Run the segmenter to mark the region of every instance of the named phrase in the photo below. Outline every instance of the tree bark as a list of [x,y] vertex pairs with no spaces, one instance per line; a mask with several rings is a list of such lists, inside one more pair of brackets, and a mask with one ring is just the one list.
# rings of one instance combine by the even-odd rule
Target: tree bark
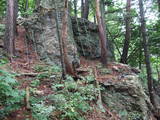
[[40,0],[35,0],[35,9],[37,9],[40,4]]
[[160,14],[160,0],[157,0],[159,11]]
[[107,48],[106,47],[107,39],[105,31],[104,19],[101,14],[100,7],[100,0],[96,0],[96,15],[98,26],[100,40],[101,54],[101,60],[102,64],[107,65],[108,62],[107,57]]
[[67,22],[68,20],[68,0],[65,0],[65,1],[64,16],[62,20],[62,29],[61,34],[62,46],[63,50],[64,58],[65,67],[67,74],[74,76],[75,76],[75,73],[71,64],[69,61],[67,53],[67,48],[66,41],[68,37],[68,30],[67,32],[68,26]]
[[84,0],[81,0],[81,18],[83,18],[84,8]]
[[128,55],[129,45],[131,37],[131,29],[130,24],[131,16],[130,18],[131,6],[131,0],[127,0],[126,9],[126,16],[125,20],[126,28],[125,39],[123,49],[123,51],[120,62],[126,64],[127,64],[127,59]]
[[89,11],[89,0],[81,0],[82,4],[81,2],[81,17],[85,19],[88,19]]
[[26,0],[25,5],[25,13],[28,9],[29,5],[29,1],[27,0]]
[[[61,61],[62,73],[62,78],[63,80],[66,79],[66,72],[64,60],[63,49],[62,41],[60,37],[59,24],[58,19],[57,8],[55,9],[55,13],[56,17],[55,15],[56,29],[57,35],[59,43],[60,53],[61,57]],[[51,19],[52,19],[52,18],[51,17]],[[60,82],[61,82],[61,81],[60,80]]]
[[[140,46],[139,49],[139,68],[141,71],[142,67],[142,46]],[[141,43],[140,42],[140,44],[141,44]]]
[[74,14],[77,19],[77,0],[74,0]]
[[12,59],[13,55],[14,57],[15,51],[15,44],[16,28],[16,22],[18,10],[18,5],[17,0],[7,0],[7,10],[6,25],[5,37],[4,42],[4,48],[10,58]]
[[141,32],[143,41],[142,42],[143,47],[144,51],[145,58],[146,68],[147,73],[148,87],[150,97],[151,103],[152,103],[154,107],[156,107],[155,103],[154,92],[153,83],[152,72],[150,60],[150,55],[148,49],[148,44],[146,28],[146,23],[144,15],[144,11],[143,2],[142,0],[139,0],[140,15],[141,27]]

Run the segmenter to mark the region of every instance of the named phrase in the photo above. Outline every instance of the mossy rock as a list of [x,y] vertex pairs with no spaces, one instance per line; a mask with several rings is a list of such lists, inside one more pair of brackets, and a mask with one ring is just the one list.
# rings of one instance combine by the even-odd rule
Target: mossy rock
[[145,93],[144,89],[143,89],[140,81],[137,75],[127,75],[122,79],[124,80],[118,81],[115,83],[110,83],[103,85],[105,88],[102,93],[102,98],[104,103],[112,110],[116,111],[116,113],[120,116],[122,120],[149,120],[149,118],[151,115],[149,111],[150,111],[150,108],[147,106],[152,103],[150,103],[149,98]]

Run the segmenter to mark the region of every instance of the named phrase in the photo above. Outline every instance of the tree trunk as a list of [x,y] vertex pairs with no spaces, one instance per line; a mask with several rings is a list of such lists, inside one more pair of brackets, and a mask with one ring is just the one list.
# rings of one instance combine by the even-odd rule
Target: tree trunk
[[159,11],[160,14],[160,0],[157,0]]
[[158,81],[160,81],[160,73],[159,66],[157,64],[156,68]]
[[11,59],[12,60],[13,55],[14,57],[15,51],[15,44],[16,28],[16,22],[18,10],[18,5],[17,0],[7,0],[7,10],[6,25],[5,37],[4,42],[4,48],[6,51],[8,55]]
[[[142,67],[142,46],[140,45],[139,50],[139,68],[141,71]],[[141,44],[143,43],[140,42],[140,44]]]
[[85,0],[84,7],[83,16],[82,17],[86,19],[88,19],[89,11],[89,0]]
[[100,40],[101,54],[101,60],[102,64],[107,65],[108,62],[107,57],[107,48],[106,47],[107,39],[105,31],[104,19],[101,14],[100,7],[100,0],[96,0],[96,16],[98,24],[99,34]]
[[26,0],[25,5],[25,13],[28,9],[29,5],[29,1],[27,0]]
[[[64,60],[63,50],[62,39],[60,37],[59,24],[58,20],[57,7],[55,10],[56,17],[55,15],[56,28],[57,36],[59,44],[60,52],[61,59],[59,60],[61,60],[62,74],[62,78],[63,80],[66,79],[66,72]],[[52,18],[51,17],[51,19],[52,19]],[[61,82],[61,81],[60,80],[60,82]]]
[[129,45],[131,37],[131,31],[130,24],[131,16],[130,18],[131,6],[131,0],[127,0],[126,9],[126,19],[125,17],[126,28],[125,41],[124,42],[123,51],[120,62],[126,64],[127,64],[127,59],[128,55]]
[[40,4],[40,0],[35,0],[35,9],[37,9]]
[[77,19],[77,0],[74,0],[74,14]]
[[83,18],[84,10],[84,0],[81,0],[81,18]]
[[150,55],[148,49],[147,33],[146,30],[146,23],[144,15],[144,11],[143,2],[142,0],[139,0],[140,15],[141,27],[141,32],[143,40],[142,43],[144,50],[145,59],[146,67],[147,74],[148,86],[149,93],[151,102],[152,103],[154,107],[156,107],[155,103],[154,94],[153,83],[152,72],[150,60]]
[[68,0],[65,0],[65,1],[64,16],[62,20],[62,29],[61,34],[62,46],[63,50],[64,58],[65,67],[67,74],[74,76],[75,76],[75,73],[71,64],[69,61],[67,53],[67,47],[66,42],[68,35],[67,29],[68,27],[67,23],[68,19]]
[[85,19],[88,19],[89,11],[89,0],[81,0],[81,17]]

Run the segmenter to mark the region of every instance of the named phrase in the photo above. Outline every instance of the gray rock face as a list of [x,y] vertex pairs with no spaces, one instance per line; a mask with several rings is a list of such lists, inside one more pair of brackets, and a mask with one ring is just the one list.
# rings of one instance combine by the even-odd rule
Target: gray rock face
[[[25,27],[27,31],[29,40],[32,40],[35,46],[34,47],[39,55],[41,60],[43,60],[48,63],[52,63],[59,64],[60,62],[60,51],[59,47],[58,30],[60,34],[61,37],[62,19],[62,18],[64,14],[63,10],[64,8],[64,0],[57,0],[59,1],[53,0],[42,0],[40,5],[38,9],[39,10],[36,18],[34,18],[31,20],[25,23]],[[74,42],[73,34],[72,29],[70,17],[69,16],[68,23],[68,39],[66,40],[68,51],[68,53],[70,61],[72,61],[73,57],[77,52]],[[58,25],[59,29],[57,29],[56,24],[56,17],[58,20]]]
[[[64,8],[64,0],[41,0],[40,6],[37,9],[37,17],[35,17],[36,15],[35,13],[34,18],[29,21],[25,22],[25,27],[27,31],[29,40],[32,40],[34,44],[34,47],[39,55],[41,60],[45,61],[48,63],[54,63],[59,64],[60,62],[60,54],[58,36],[57,31],[61,32],[62,24],[62,18],[64,14],[63,10]],[[88,58],[95,59],[100,57],[100,53],[99,38],[97,26],[93,23],[89,22],[88,20],[82,19],[78,19],[72,18],[72,21],[69,16],[68,19],[68,34],[67,45],[69,57],[70,61],[73,61],[73,57],[74,57],[79,54],[77,54],[77,50],[80,55],[85,57]],[[108,53],[109,59],[113,60],[114,56],[111,48],[108,48]],[[58,23],[59,29],[56,28],[56,16],[58,19]],[[111,47],[111,45],[108,46]]]
[[126,75],[122,77],[120,76],[116,77],[121,79],[121,80],[114,82],[107,82],[103,83],[103,85],[105,88],[102,93],[102,98],[104,103],[110,108],[118,113],[118,114],[122,120],[150,120],[151,115],[150,112],[151,106],[149,98],[145,93],[140,81],[137,75],[131,74],[133,75]]
[[[94,59],[99,58],[101,56],[100,53],[99,36],[98,32],[98,28],[96,24],[89,21],[85,19],[79,18],[75,19],[77,18],[72,18],[72,26],[74,35],[75,43],[76,41],[78,51],[80,54],[81,55],[87,58]],[[108,43],[111,44],[107,46],[109,47],[108,50],[108,55],[110,60],[113,60],[114,59],[114,55],[112,47],[111,42]]]
[[[48,63],[54,63],[59,64],[60,62],[60,55],[58,35],[57,31],[61,31],[62,25],[62,18],[64,14],[63,10],[64,8],[64,0],[41,0],[40,5],[37,9],[37,17],[35,17],[29,21],[25,22],[25,27],[27,31],[28,35],[27,36],[34,44],[34,48],[36,48],[36,51],[39,55],[41,60],[42,60]],[[100,52],[99,39],[97,26],[93,23],[89,22],[88,20],[82,19],[74,19],[73,17],[72,21],[69,16],[68,19],[68,38],[66,42],[67,42],[68,53],[70,61],[73,61],[73,59],[77,53],[77,48],[79,54],[87,58],[95,59],[100,57]],[[108,51],[108,55],[110,59],[114,58],[112,50],[109,47]],[[59,29],[56,28],[56,16],[58,19],[58,23]]]

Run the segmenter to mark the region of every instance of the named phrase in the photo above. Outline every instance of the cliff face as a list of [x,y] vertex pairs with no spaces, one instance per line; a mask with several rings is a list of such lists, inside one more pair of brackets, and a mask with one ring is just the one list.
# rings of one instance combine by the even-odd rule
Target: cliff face
[[[33,47],[37,49],[36,50],[40,57],[40,59],[48,63],[52,63],[59,64],[60,62],[60,54],[59,43],[59,39],[61,36],[62,20],[64,13],[64,0],[60,0],[56,1],[52,0],[42,0],[40,5],[37,9],[37,13],[33,14],[34,18],[31,18],[31,20],[25,22],[25,24],[24,24],[28,34],[27,36],[29,39],[27,40],[32,40],[32,41],[35,46]],[[71,62],[75,53],[76,55],[77,53],[76,48],[74,42],[73,34],[72,29],[70,17],[69,16],[68,23],[68,39],[66,40],[69,58]],[[58,35],[58,31],[59,33],[61,35]],[[58,30],[57,28],[58,25]]]
[[[96,24],[89,21],[85,19],[79,18],[72,18],[72,25],[74,37],[74,39],[76,43],[78,51],[80,54],[80,55],[85,57],[86,58],[95,59],[100,57],[100,50],[99,39],[98,28]],[[108,41],[109,45],[105,46],[107,47],[108,51],[109,60],[112,61],[114,58],[114,49],[111,41]]]
[[138,71],[126,65],[114,63],[111,66],[110,72],[106,74],[104,79],[100,81],[101,84],[104,88],[102,92],[102,99],[103,103],[113,111],[118,114],[119,117],[123,120],[151,120],[151,119],[153,116],[151,112],[152,106],[149,98],[146,94],[144,89],[142,86],[141,80],[137,74]]
[[[36,50],[42,60],[43,60],[50,63],[54,63],[58,64],[60,60],[59,44],[58,35],[58,30],[60,33],[60,37],[61,35],[62,19],[64,14],[63,10],[64,6],[64,0],[58,1],[44,1],[42,0],[40,5],[37,9],[37,13],[33,15],[34,17],[27,21],[26,20],[24,24],[28,34],[27,37],[31,40],[32,40],[36,48]],[[78,18],[71,18],[69,15],[68,24],[68,34],[67,45],[70,62],[71,60],[72,62],[74,55],[78,55],[83,56],[86,58],[95,59],[100,57],[100,50],[99,39],[98,30],[96,24],[92,23],[87,20]],[[109,42],[108,53],[110,60],[113,60],[114,58],[113,46],[112,46],[111,42]],[[56,24],[58,21],[58,25],[59,29],[56,28]]]

